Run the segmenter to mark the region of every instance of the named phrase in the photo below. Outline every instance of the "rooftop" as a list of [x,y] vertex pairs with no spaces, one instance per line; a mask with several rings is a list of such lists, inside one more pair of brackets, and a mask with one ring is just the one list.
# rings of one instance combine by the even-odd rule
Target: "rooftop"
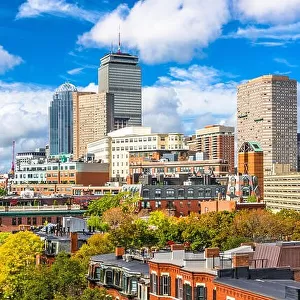
[[109,254],[105,254],[93,256],[91,259],[92,262],[97,263],[104,263],[105,265],[116,266],[114,267],[124,268],[128,270],[128,272],[133,273],[140,273],[145,275],[149,274],[149,268],[148,264],[143,262],[144,261],[136,260],[131,260],[127,261],[122,259],[117,259],[114,252]]

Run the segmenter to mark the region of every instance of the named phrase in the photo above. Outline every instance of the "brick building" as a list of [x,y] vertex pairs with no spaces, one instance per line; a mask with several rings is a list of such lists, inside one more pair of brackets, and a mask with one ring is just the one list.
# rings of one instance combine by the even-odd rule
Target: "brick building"
[[289,268],[271,268],[257,269],[249,268],[249,258],[254,252],[244,247],[235,249],[228,252],[220,253],[218,248],[205,249],[205,253],[190,253],[185,251],[182,245],[172,245],[172,251],[163,253],[159,252],[154,254],[154,258],[149,261],[150,283],[150,300],[165,300],[169,299],[190,300],[247,300],[298,299],[300,292],[300,283],[294,280],[294,272]]

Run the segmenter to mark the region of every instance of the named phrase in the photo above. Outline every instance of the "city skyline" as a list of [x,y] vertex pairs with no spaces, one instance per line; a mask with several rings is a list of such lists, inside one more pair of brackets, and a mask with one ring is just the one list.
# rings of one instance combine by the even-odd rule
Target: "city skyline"
[[139,56],[142,70],[143,102],[143,120],[145,126],[151,126],[154,132],[163,132],[174,131],[190,134],[208,124],[235,125],[236,111],[236,86],[246,80],[270,73],[288,74],[292,79],[300,80],[300,74],[298,70],[299,61],[296,55],[299,49],[297,40],[300,29],[300,1],[265,2],[249,0],[219,0],[213,3],[206,1],[166,1],[162,0],[128,1],[98,1],[44,0],[32,1],[19,0],[0,4],[0,19],[2,30],[0,37],[0,123],[2,127],[2,134],[0,138],[0,171],[6,171],[10,167],[12,142],[16,140],[17,152],[43,146],[48,140],[48,107],[55,89],[65,81],[69,81],[82,91],[97,91],[97,71],[101,57],[112,49],[117,52],[119,26],[121,33],[121,50]]

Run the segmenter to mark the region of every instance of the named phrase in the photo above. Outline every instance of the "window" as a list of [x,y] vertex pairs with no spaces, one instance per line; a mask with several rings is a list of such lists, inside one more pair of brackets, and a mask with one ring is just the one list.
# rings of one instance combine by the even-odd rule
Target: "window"
[[106,285],[112,285],[113,283],[113,272],[111,270],[107,270],[106,273]]
[[190,198],[194,196],[194,190],[192,189],[188,189],[188,193],[187,194],[188,198]]
[[94,279],[99,280],[100,280],[100,274],[101,268],[100,267],[96,267],[95,270],[94,275]]
[[143,190],[143,198],[149,198],[149,190]]
[[32,218],[32,223],[33,225],[37,225],[37,218],[35,217]]
[[176,298],[181,299],[183,299],[183,288],[182,279],[180,278],[176,278],[176,285],[175,289],[176,289],[175,295],[176,293]]
[[173,198],[175,195],[175,191],[172,189],[167,189],[166,192],[166,197],[169,198]]
[[199,188],[198,195],[200,198],[204,197],[204,189],[200,189]]
[[12,218],[12,225],[16,225],[16,218]]
[[130,293],[132,294],[136,294],[137,292],[137,280],[136,278],[132,278],[130,284]]
[[157,284],[157,275],[155,274],[151,274],[150,279],[150,284],[151,292],[155,294],[157,294],[158,285]]
[[27,225],[31,225],[31,217],[27,217]]
[[22,218],[20,217],[18,217],[18,225],[22,224]]
[[155,192],[155,198],[161,198],[161,190],[160,189],[156,189]]
[[115,274],[115,284],[116,286],[120,286],[120,271],[116,271]]
[[184,196],[184,190],[183,189],[179,189],[178,192],[178,198],[183,198]]
[[160,294],[163,295],[169,295],[170,297],[171,285],[171,280],[170,276],[164,275],[165,276],[161,276],[160,281],[161,279],[161,285]]
[[183,289],[183,297],[184,295],[183,299],[186,300],[192,300],[192,287],[188,284],[184,284]]
[[211,195],[211,189],[206,189],[205,192],[205,197],[210,197]]
[[197,286],[195,290],[195,300],[206,300],[207,297],[206,296],[207,292],[205,291],[207,290],[205,286],[200,286],[202,285],[198,286]]

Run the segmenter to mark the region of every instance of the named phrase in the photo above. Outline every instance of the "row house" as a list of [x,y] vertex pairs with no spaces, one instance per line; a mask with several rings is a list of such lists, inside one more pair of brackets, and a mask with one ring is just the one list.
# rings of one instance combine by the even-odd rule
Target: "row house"
[[183,245],[171,245],[171,252],[160,252],[154,253],[154,257],[149,262],[150,284],[149,300],[166,300],[171,298],[181,300],[250,300],[299,299],[300,291],[300,283],[294,280],[296,274],[289,267],[281,268],[268,268],[256,269],[248,265],[251,261],[250,257],[253,257],[253,249],[248,246],[244,246],[220,253],[218,248],[211,248],[207,249],[202,253],[195,253],[185,252]]
[[115,298],[120,300],[131,299],[149,300],[149,267],[147,263],[148,257],[135,253],[126,253],[123,247],[116,247],[116,253],[105,254],[93,256],[90,261],[87,279],[91,288],[102,287],[106,288],[109,294]]

